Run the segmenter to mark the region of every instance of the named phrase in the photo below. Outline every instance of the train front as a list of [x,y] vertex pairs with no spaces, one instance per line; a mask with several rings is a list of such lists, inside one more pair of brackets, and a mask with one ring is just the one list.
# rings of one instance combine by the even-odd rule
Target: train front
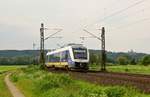
[[78,47],[72,47],[73,56],[74,66],[75,69],[81,69],[88,70],[89,66],[88,68],[89,58],[89,50],[85,47],[82,46]]

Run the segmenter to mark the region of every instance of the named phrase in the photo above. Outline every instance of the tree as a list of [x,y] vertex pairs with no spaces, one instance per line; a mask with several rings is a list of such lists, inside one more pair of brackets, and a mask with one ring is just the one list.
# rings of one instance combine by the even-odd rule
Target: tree
[[134,58],[130,60],[130,64],[132,65],[136,65],[137,63],[135,59]]
[[150,55],[146,55],[142,58],[141,63],[144,65],[150,65]]
[[0,57],[0,65],[8,65],[7,62],[8,64],[8,59],[4,57]]
[[121,65],[127,65],[128,63],[128,58],[124,56],[119,56],[117,59],[117,63]]
[[93,53],[90,53],[90,64],[93,65],[99,65],[101,62],[101,56],[99,52],[99,54],[95,53],[97,54]]

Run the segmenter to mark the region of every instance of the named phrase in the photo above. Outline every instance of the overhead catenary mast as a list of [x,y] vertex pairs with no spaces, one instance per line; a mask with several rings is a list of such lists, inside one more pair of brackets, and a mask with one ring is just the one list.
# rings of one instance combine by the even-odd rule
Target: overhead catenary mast
[[45,24],[41,23],[40,34],[40,64],[44,66],[45,64],[44,51],[45,53],[44,48],[44,25]]
[[101,30],[102,31],[101,36],[101,57],[102,55],[101,60],[101,70],[104,71],[106,70],[106,57],[105,44],[105,28],[103,26]]
[[[45,55],[44,44],[45,40],[46,40],[50,38],[63,38],[58,36],[56,37],[52,37],[55,35],[61,31],[62,31],[62,29],[54,28],[56,29],[51,29],[45,28],[43,23],[41,23],[40,34],[40,61],[39,61],[41,65],[45,66]],[[47,37],[44,37],[45,30],[56,30],[56,32],[52,34]]]
[[98,30],[101,30],[101,37],[97,36],[90,32],[84,29],[83,31],[84,31],[91,35],[93,37],[80,37],[81,39],[88,38],[95,38],[101,41],[101,60],[100,58],[101,62],[101,71],[106,71],[106,56],[105,43],[105,28],[103,27],[100,29]]

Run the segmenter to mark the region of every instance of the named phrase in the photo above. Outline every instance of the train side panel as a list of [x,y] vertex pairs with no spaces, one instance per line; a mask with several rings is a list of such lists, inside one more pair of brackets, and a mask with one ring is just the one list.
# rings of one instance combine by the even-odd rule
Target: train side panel
[[70,69],[88,69],[89,56],[89,52],[87,48],[83,47],[79,47],[75,46],[74,47],[70,46],[68,47],[62,48],[58,50],[51,52],[50,51],[47,55],[47,59],[46,66],[49,67],[53,67],[66,68],[66,67]]

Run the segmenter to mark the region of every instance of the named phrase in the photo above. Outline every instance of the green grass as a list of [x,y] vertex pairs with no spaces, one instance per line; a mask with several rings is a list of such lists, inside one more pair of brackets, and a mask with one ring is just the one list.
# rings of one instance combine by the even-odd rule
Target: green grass
[[0,97],[12,97],[5,83],[4,82],[4,77],[5,75],[4,74],[0,74]]
[[[114,72],[119,72],[128,73],[141,74],[145,74],[150,75],[150,66],[136,65],[112,65],[110,66],[106,66],[107,71]],[[92,70],[100,70],[100,64],[99,66],[97,65],[91,65],[90,68]]]
[[18,68],[24,67],[26,66],[20,65],[10,65],[6,66],[4,65],[0,65],[0,74],[8,71],[16,70]]
[[108,71],[117,72],[122,72],[129,73],[142,74],[146,74],[150,75],[150,66],[134,65],[120,65],[116,66],[108,66],[107,69]]
[[92,84],[84,81],[75,80],[70,77],[69,75],[65,74],[57,74],[44,71],[39,69],[39,67],[30,67],[28,68],[20,69],[15,72],[11,77],[11,79],[24,94],[27,97],[150,97],[150,95],[143,94],[139,92],[135,89],[131,87],[115,86],[104,86]]

